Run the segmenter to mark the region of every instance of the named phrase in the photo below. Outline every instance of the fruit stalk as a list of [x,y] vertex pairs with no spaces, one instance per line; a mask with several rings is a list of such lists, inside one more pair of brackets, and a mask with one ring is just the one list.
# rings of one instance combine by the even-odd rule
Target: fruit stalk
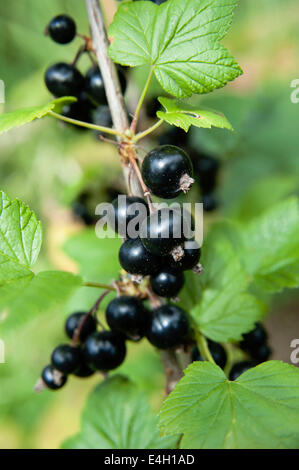
[[[130,128],[125,103],[123,98],[116,68],[108,54],[108,50],[109,44],[104,23],[101,7],[98,0],[85,0],[90,26],[94,52],[95,52],[102,75],[105,87],[107,99],[109,106],[115,130],[123,134]],[[178,363],[175,354],[170,351],[163,351],[161,358],[164,366],[166,377],[166,390],[168,394],[177,382],[182,376],[182,370]],[[130,176],[130,166],[123,164],[124,175],[128,189],[130,187],[132,192],[135,196],[144,197],[143,192],[135,172]],[[126,152],[126,145],[119,145],[124,148],[124,155]],[[130,153],[135,151],[130,145]],[[121,137],[118,137],[119,143],[122,144]]]

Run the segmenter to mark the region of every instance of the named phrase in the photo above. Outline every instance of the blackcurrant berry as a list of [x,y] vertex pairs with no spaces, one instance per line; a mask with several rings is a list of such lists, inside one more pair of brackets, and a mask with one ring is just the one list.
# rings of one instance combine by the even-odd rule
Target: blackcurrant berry
[[[94,100],[103,105],[107,104],[107,100],[104,83],[100,69],[96,66],[89,69],[86,76],[86,90]],[[126,78],[124,74],[120,68],[118,72],[121,88],[123,94],[125,92],[127,84],[126,82]]]
[[[71,103],[63,106],[62,111],[62,115],[63,115],[69,118],[89,123],[93,122],[92,121],[92,111],[94,107],[88,98],[82,93],[81,93],[79,98],[77,102]],[[76,125],[71,125],[77,130],[87,130],[87,128]]]
[[109,223],[110,227],[116,231],[121,237],[126,238],[135,238],[139,235],[140,229],[140,223],[144,219],[149,215],[149,210],[148,206],[144,200],[140,197],[128,196],[119,196],[112,202],[113,210],[109,215]]
[[201,249],[195,240],[189,240],[184,243],[183,248],[184,253],[182,258],[175,260],[171,254],[165,258],[165,265],[177,270],[183,271],[191,269],[195,267],[199,262],[201,253]]
[[141,225],[140,235],[143,243],[147,250],[158,256],[165,256],[171,252],[176,246],[181,245],[186,238],[189,238],[191,228],[190,225],[182,215],[181,211],[170,208],[164,208],[156,211],[144,220]]
[[64,15],[59,15],[52,19],[49,24],[48,29],[50,37],[56,42],[62,44],[66,44],[71,42],[74,38],[76,34],[76,25],[74,21],[70,16],[63,14]]
[[240,346],[242,349],[251,351],[264,344],[267,342],[267,333],[264,327],[261,323],[256,323],[254,329],[248,333],[247,333],[243,335],[243,339],[240,344]]
[[215,189],[218,170],[219,170],[219,161],[214,157],[190,150],[189,154],[193,163],[195,179],[198,180],[201,189],[204,194],[209,194]]
[[89,336],[84,344],[83,353],[86,361],[91,367],[102,371],[106,371],[114,369],[121,365],[126,355],[126,347],[124,339],[124,336],[114,331],[104,331],[100,332],[96,332]]
[[84,84],[84,78],[81,74],[77,68],[70,64],[64,63],[57,63],[48,68],[45,74],[45,82],[48,89],[53,95],[57,97],[68,96],[79,96],[83,88]]
[[72,209],[73,213],[75,216],[83,221],[85,225],[89,226],[94,224],[95,223],[95,219],[89,212],[87,208],[85,203],[79,199],[79,200],[74,201],[72,205]]
[[187,154],[180,148],[172,145],[165,145],[157,148],[148,153],[144,159],[142,165],[142,177],[149,190],[156,196],[167,199],[174,198],[182,191],[187,192],[190,188],[193,181],[192,179],[193,169],[191,160]]
[[[156,5],[161,5],[161,4],[166,2],[168,0],[148,0],[151,1],[153,3],[158,4]],[[136,1],[140,1],[138,0],[133,0]]]
[[90,315],[86,316],[86,313],[82,312],[78,312],[70,315],[67,319],[65,325],[65,331],[68,337],[72,340],[74,336],[76,331],[80,326],[80,333],[78,339],[83,342],[89,335],[96,331],[97,327],[96,321],[94,317]]
[[146,103],[145,105],[146,113],[149,118],[155,118],[157,113],[161,108],[161,105],[158,100],[154,98],[150,98]]
[[63,344],[55,348],[52,354],[51,358],[51,362],[54,368],[63,373],[67,374],[75,372],[80,366],[81,362],[81,352],[79,348],[71,346],[67,344]]
[[65,384],[67,380],[67,376],[62,374],[56,370],[54,368],[52,365],[47,365],[43,370],[41,376],[42,379],[45,384],[48,388],[53,390],[57,390],[63,387]]
[[120,332],[132,339],[139,339],[143,337],[147,318],[147,313],[141,301],[135,297],[129,296],[121,296],[112,300],[109,304],[106,310],[106,320],[110,328]]
[[250,355],[257,363],[261,363],[267,361],[269,358],[272,352],[270,348],[267,344],[261,344],[250,351]]
[[164,305],[159,307],[153,311],[149,321],[146,335],[150,343],[160,349],[167,349],[181,345],[189,332],[189,321],[187,315],[181,308],[171,305]]
[[164,268],[156,275],[150,277],[150,282],[153,292],[159,296],[171,298],[172,297],[176,297],[179,292],[184,284],[184,276],[182,272],[174,270],[170,268]]
[[180,147],[187,145],[188,141],[188,133],[187,133],[182,129],[171,125],[165,133],[160,136],[158,140],[160,145],[174,145]]
[[254,362],[248,361],[243,361],[241,362],[235,363],[231,369],[229,376],[229,380],[233,381],[235,380],[242,374],[248,370],[252,368],[256,365]]
[[129,273],[135,275],[140,275],[144,276],[156,273],[161,267],[161,259],[157,256],[154,255],[147,250],[141,241],[139,237],[135,239],[129,239],[124,242],[121,247],[119,253],[119,261],[123,269]]
[[80,378],[85,378],[89,377],[95,373],[95,370],[90,368],[84,361],[82,361],[80,367],[79,365],[79,369],[74,372],[73,375]]
[[201,202],[203,203],[203,207],[204,211],[209,212],[211,212],[217,209],[218,205],[214,195],[212,194],[204,194],[203,193]]
[[[211,340],[208,340],[208,344],[209,350],[216,364],[223,369],[225,366],[227,359],[226,353],[225,350],[222,345]],[[192,352],[192,360],[195,361],[202,361],[204,360],[201,355],[197,347],[195,347]]]
[[[101,105],[97,107],[92,111],[92,122],[97,125],[99,126],[106,127],[111,127],[112,125],[112,118],[109,107],[106,105]],[[100,132],[96,130],[96,136],[100,135],[105,136],[105,133]]]

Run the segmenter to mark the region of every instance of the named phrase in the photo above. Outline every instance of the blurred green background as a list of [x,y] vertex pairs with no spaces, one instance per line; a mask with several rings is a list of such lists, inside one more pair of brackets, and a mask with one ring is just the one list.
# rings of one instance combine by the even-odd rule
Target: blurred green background
[[[245,221],[291,193],[298,192],[299,168],[298,147],[298,121],[299,105],[291,102],[291,81],[298,78],[298,54],[299,50],[298,25],[299,5],[297,0],[240,0],[232,28],[224,41],[243,68],[244,75],[224,89],[196,99],[207,106],[222,111],[232,123],[236,133],[220,130],[194,130],[191,134],[192,143],[220,157],[222,164],[218,187],[219,210],[205,217],[206,225],[218,218],[227,217]],[[78,262],[87,280],[97,280],[102,271],[109,278],[109,263],[117,267],[116,250],[106,253],[106,265],[101,266],[100,252],[98,262],[84,253],[80,253],[80,244],[76,245],[79,237],[92,237],[92,229],[86,232],[83,224],[74,217],[70,208],[77,195],[86,188],[91,188],[98,202],[105,200],[115,191],[122,190],[122,177],[116,149],[107,143],[101,143],[92,132],[78,131],[48,118],[2,135],[0,142],[0,169],[1,187],[11,198],[18,197],[27,203],[42,221],[44,229],[44,244],[36,269],[61,269],[78,273]],[[6,351],[6,363],[0,365],[0,448],[58,448],[63,440],[79,430],[81,411],[87,395],[98,381],[98,377],[85,381],[74,379],[59,393],[44,392],[37,396],[32,388],[53,347],[63,340],[63,323],[65,316],[75,308],[89,308],[97,294],[83,287],[67,305],[30,320],[23,326],[5,337]],[[72,60],[80,44],[79,38],[67,46],[59,46],[43,35],[44,27],[52,17],[60,13],[67,13],[75,18],[80,32],[88,34],[88,25],[83,0],[11,0],[0,4],[0,77],[6,86],[6,104],[0,106],[1,112],[46,102],[51,98],[43,83],[43,75],[47,67],[55,62]],[[121,369],[132,377],[147,391],[154,409],[158,408],[163,397],[163,377],[158,355],[145,343],[131,346],[129,358]],[[275,312],[269,325],[275,357],[288,361],[289,339],[294,337],[299,325],[295,315],[299,305],[298,293],[288,291],[275,302]],[[133,107],[140,86],[145,78],[142,70],[131,73],[127,97],[129,108]],[[84,72],[89,66],[88,59],[84,57],[78,66]],[[112,0],[103,1],[108,9],[113,6]],[[157,85],[153,84],[152,93],[157,93]],[[278,323],[284,314],[283,326]],[[75,233],[75,238],[65,243]],[[153,141],[144,145],[153,146]]]

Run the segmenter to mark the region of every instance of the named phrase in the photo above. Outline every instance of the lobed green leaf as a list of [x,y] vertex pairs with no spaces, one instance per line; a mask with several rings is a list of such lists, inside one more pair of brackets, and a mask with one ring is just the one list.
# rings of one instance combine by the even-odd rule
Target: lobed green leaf
[[6,113],[0,115],[0,134],[6,132],[15,127],[18,127],[45,116],[51,111],[60,112],[63,106],[64,105],[78,100],[74,97],[63,97],[54,100],[49,103],[45,105],[24,108],[14,111]]
[[225,47],[220,44],[220,40],[224,37],[231,24],[233,12],[237,4],[237,0],[169,0],[160,6],[150,2],[137,2],[127,3],[120,6],[109,29],[111,44],[109,51],[111,57],[115,62],[132,67],[141,65],[150,64],[157,79],[165,91],[179,98],[189,96],[195,93],[207,93],[217,88],[221,88],[240,75],[243,71]]
[[174,435],[182,433],[181,448],[212,449],[226,448],[233,449],[276,449],[281,448],[286,449],[297,448],[299,439],[299,410],[298,406],[299,392],[299,370],[293,366],[277,361],[269,361],[249,370],[241,375],[238,379],[232,382],[227,379],[224,373],[218,366],[205,362],[195,362],[188,367],[184,376],[163,404],[159,418],[159,425],[161,432],[165,435]]
[[207,128],[216,127],[224,129],[233,130],[232,126],[223,114],[212,110],[197,108],[181,101],[161,97],[157,99],[164,107],[166,111],[158,111],[157,116],[171,125],[174,125],[181,128],[187,133],[191,125],[201,128]]
[[97,387],[91,394],[86,404],[82,417],[82,426],[81,431],[78,435],[71,438],[64,443],[62,447],[68,449],[162,449],[172,448],[178,440],[178,437],[164,438],[159,437],[157,426],[157,419],[152,413],[146,398],[143,393],[139,392],[134,384],[133,384],[125,377],[118,375],[106,380]]

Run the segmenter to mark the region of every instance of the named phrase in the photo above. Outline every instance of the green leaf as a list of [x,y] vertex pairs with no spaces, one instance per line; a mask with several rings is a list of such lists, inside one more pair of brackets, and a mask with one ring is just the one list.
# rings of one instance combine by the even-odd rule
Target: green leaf
[[299,206],[297,198],[293,197],[275,206],[255,219],[243,229],[243,238],[244,246],[241,253],[247,270],[261,287],[272,292],[278,291],[285,287],[299,287]]
[[211,449],[226,448],[235,449],[276,448],[297,448],[299,440],[299,370],[293,366],[277,361],[269,361],[249,370],[243,374],[234,382],[228,381],[224,373],[219,367],[207,362],[195,362],[188,367],[183,377],[164,403],[160,413],[159,422],[160,429],[164,435],[184,434],[181,443],[181,448],[207,448]]
[[16,282],[5,285],[0,289],[0,307],[5,309],[5,318],[1,327],[7,332],[34,318],[39,314],[62,307],[76,290],[82,285],[82,279],[70,273],[61,271],[45,271],[37,274],[36,276],[32,273],[31,277],[28,276],[22,283]]
[[0,257],[2,276],[4,276],[6,270],[9,270],[11,275],[14,266],[18,272],[17,263],[29,268],[35,263],[40,250],[42,239],[42,231],[40,222],[38,222],[34,212],[30,210],[28,206],[18,199],[11,201],[5,193],[1,192],[0,195]]
[[181,101],[161,97],[157,99],[164,107],[166,111],[158,111],[157,116],[171,125],[174,125],[181,128],[187,132],[192,124],[197,127],[208,128],[215,127],[233,130],[232,126],[223,114],[212,110],[197,108]]
[[118,276],[120,268],[117,255],[119,249],[121,245],[121,240],[118,238],[97,238],[94,229],[85,230],[71,237],[64,245],[64,251],[79,264],[80,269],[80,273],[86,280],[96,282],[110,282]]
[[241,339],[243,333],[250,331],[253,327],[255,322],[259,320],[265,312],[265,306],[258,300],[247,292],[250,282],[250,278],[246,272],[232,246],[224,237],[220,237],[218,233],[214,235],[212,230],[204,243],[202,260],[203,272],[200,276],[193,274],[189,274],[187,292],[183,290],[180,303],[184,306],[185,298],[190,296],[190,290],[192,290],[193,306],[189,304],[190,312],[194,322],[204,335],[215,341],[222,342]]
[[157,423],[157,419],[151,412],[146,399],[127,378],[120,376],[115,376],[106,380],[93,391],[88,400],[82,418],[82,430],[78,435],[66,441],[62,447],[69,449],[156,449],[171,448],[177,442],[178,438],[160,438],[158,434]]
[[51,111],[60,112],[63,105],[73,102],[78,100],[74,97],[63,97],[54,100],[49,103],[45,105],[31,107],[20,109],[16,111],[5,113],[0,115],[0,134],[6,132],[15,127],[18,127],[45,116]]
[[120,6],[109,29],[109,36],[112,43],[109,50],[111,58],[116,62],[129,66],[135,66],[150,64],[157,79],[165,91],[179,98],[189,96],[195,93],[207,93],[217,88],[221,88],[228,82],[239,76],[242,72],[241,68],[227,50],[219,43],[231,25],[233,11],[237,4],[237,0],[168,0],[159,7],[151,2],[137,2],[126,4]]

